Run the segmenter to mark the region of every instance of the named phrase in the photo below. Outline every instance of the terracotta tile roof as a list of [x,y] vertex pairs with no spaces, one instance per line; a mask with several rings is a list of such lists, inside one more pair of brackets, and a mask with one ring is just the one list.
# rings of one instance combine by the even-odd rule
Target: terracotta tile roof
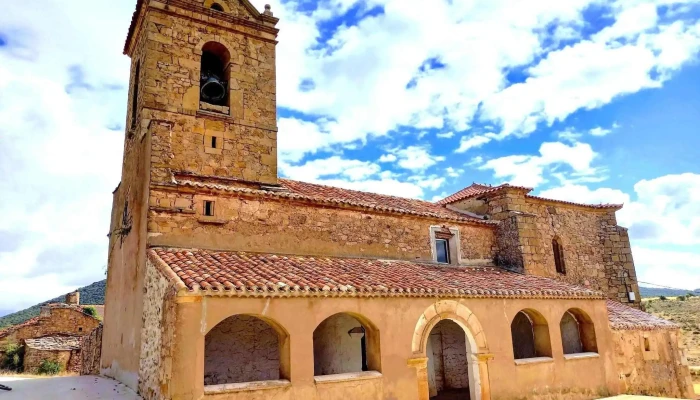
[[492,267],[451,267],[428,263],[352,258],[339,258],[214,251],[190,249],[154,248],[149,250],[149,257],[180,289],[216,295],[239,296],[318,296],[429,297],[564,298],[578,298],[603,299],[602,293],[547,278],[519,274]]
[[679,325],[637,309],[625,305],[619,302],[611,300],[607,300],[608,315],[611,328],[615,330],[646,330],[669,329],[680,329]]
[[[511,188],[523,190],[528,193],[534,189],[521,186],[513,186],[508,184],[504,184],[496,186],[492,186],[474,183],[473,184],[447,197],[436,202],[436,204],[447,205],[466,199],[490,193],[493,193],[505,188]],[[572,202],[547,198],[526,194],[525,197],[545,201],[571,205],[600,209],[618,209],[622,208],[622,204],[589,204]]]
[[296,199],[328,205],[342,205],[353,206],[375,211],[413,215],[492,226],[499,224],[495,221],[485,220],[455,211],[450,210],[441,205],[421,200],[405,198],[339,188],[285,179],[280,179],[281,190],[253,189],[227,185],[186,180],[178,180],[177,184],[187,186],[205,188],[233,193],[246,193],[281,198]]
[[76,350],[81,348],[81,337],[75,336],[47,336],[45,337],[30,339],[25,339],[25,343],[27,347],[39,350]]
[[35,325],[39,323],[41,318],[40,316],[35,316],[19,324],[14,325],[1,329],[0,330],[0,339],[1,339],[18,330],[24,327],[31,326]]
[[499,190],[508,187],[530,191],[533,189],[519,186],[513,186],[506,184],[495,186],[473,183],[473,184],[447,197],[436,202],[438,204],[450,204],[462,200],[484,194],[498,191]]

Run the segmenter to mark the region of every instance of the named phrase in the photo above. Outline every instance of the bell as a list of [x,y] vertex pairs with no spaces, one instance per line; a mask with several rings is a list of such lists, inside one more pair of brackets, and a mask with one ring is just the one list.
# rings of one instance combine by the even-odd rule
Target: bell
[[226,94],[226,83],[222,81],[219,77],[212,73],[203,73],[201,80],[201,96],[204,101],[214,104],[219,102],[225,98]]

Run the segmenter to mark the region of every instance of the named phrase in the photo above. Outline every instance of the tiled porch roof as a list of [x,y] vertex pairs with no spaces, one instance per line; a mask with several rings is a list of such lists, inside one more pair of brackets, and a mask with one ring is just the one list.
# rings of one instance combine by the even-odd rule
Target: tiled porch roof
[[190,249],[151,248],[148,256],[180,289],[212,295],[276,297],[284,296],[343,297],[460,297],[483,298],[568,298],[603,299],[602,293],[581,287],[546,278],[520,274],[493,267],[454,267],[418,262],[354,258],[321,257],[214,251]]
[[607,303],[608,314],[611,328],[615,330],[645,330],[668,329],[679,329],[678,325],[674,323],[634,308],[625,305],[616,301],[608,300]]

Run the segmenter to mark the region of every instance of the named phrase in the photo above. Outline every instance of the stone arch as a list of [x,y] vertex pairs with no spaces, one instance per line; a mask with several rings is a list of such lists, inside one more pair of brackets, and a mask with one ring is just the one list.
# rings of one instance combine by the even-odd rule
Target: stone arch
[[224,10],[222,11],[230,14],[231,10],[227,1],[217,0],[205,0],[204,3],[204,7],[208,9],[213,8],[212,5],[217,4]]
[[469,366],[469,387],[471,400],[490,400],[490,389],[488,367],[487,363],[492,357],[488,349],[488,344],[482,327],[477,317],[469,308],[457,301],[451,300],[440,300],[431,305],[422,313],[415,327],[412,342],[413,357],[408,361],[409,366],[416,367],[419,396],[419,400],[429,400],[428,366],[427,344],[431,332],[440,321],[447,320],[453,321],[464,331],[467,350],[467,362]]
[[538,357],[552,357],[550,337],[548,324],[544,316],[534,309],[524,309],[517,312],[511,322],[511,335],[514,359],[518,359]]
[[193,50],[194,54],[201,56],[204,46],[208,43],[214,42],[224,46],[231,56],[232,56],[236,53],[233,46],[223,38],[219,36],[209,34],[205,34],[200,36],[200,40],[194,48]]
[[[204,334],[203,350],[205,367],[203,377],[205,385],[225,383],[235,383],[249,381],[284,379],[290,379],[290,345],[289,334],[283,326],[271,318],[257,314],[242,313],[222,317],[219,321],[209,327]],[[266,344],[265,354],[272,357],[253,357],[248,361],[251,365],[263,358],[267,358],[270,365],[261,366],[257,365],[253,369],[266,371],[256,379],[251,377],[250,371],[245,371],[245,366],[230,366],[230,360],[246,360],[245,350],[254,349],[258,352],[263,346],[256,342],[260,340]],[[208,353],[219,354],[224,358],[219,369],[215,365],[217,361],[208,359]],[[245,349],[239,350],[236,346],[245,340],[253,340],[257,343],[241,344]],[[226,352],[239,352],[241,356],[232,356]],[[277,348],[269,347],[276,344]]]
[[481,324],[471,310],[464,305],[454,300],[441,300],[431,305],[423,312],[416,325],[412,342],[412,351],[414,356],[425,357],[425,351],[429,333],[438,322],[443,319],[449,319],[460,325],[467,335],[467,337],[470,347],[474,353],[488,353],[488,345]]

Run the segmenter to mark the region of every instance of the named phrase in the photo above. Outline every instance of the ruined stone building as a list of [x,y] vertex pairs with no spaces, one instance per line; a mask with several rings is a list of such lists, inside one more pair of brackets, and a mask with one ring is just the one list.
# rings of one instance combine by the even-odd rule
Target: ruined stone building
[[4,350],[7,344],[13,343],[24,347],[23,365],[26,372],[35,372],[43,360],[57,361],[63,370],[78,372],[81,366],[81,340],[83,336],[87,335],[101,324],[100,320],[94,316],[87,314],[79,304],[79,292],[74,292],[66,295],[66,303],[52,303],[42,306],[39,315],[19,324],[0,330],[0,360],[4,357]]
[[692,390],[682,350],[678,344],[678,326],[642,312],[627,230],[617,225],[615,213],[622,206],[577,204],[536,197],[528,187],[472,185],[436,203],[362,192],[278,178],[277,165],[276,71],[275,52],[278,21],[268,7],[261,13],[246,0],[138,0],[124,50],[132,64],[121,182],[113,194],[101,372],[135,388],[145,399],[277,399],[281,400],[587,398],[626,392],[689,397]]

